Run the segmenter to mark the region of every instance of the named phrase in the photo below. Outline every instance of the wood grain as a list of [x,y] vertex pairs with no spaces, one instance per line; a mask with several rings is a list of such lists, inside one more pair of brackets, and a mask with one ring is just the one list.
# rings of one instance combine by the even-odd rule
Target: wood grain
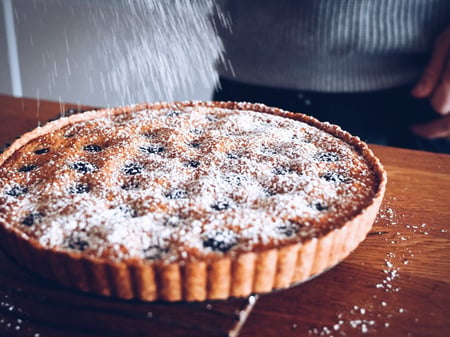
[[[364,242],[341,264],[310,281],[287,290],[260,296],[240,333],[241,337],[260,336],[264,337],[281,336],[388,336],[437,337],[450,335],[450,156],[379,146],[371,146],[388,171],[388,184],[384,203],[372,230]],[[168,310],[163,304],[158,307],[167,319],[158,321],[143,317],[149,303],[111,301],[55,288],[53,284],[37,279],[24,281],[22,272],[10,261],[0,258],[0,294],[2,303],[0,307],[0,333],[15,336],[33,336],[37,331],[41,336],[115,336],[129,329],[129,336],[156,336],[155,331],[162,336],[211,336],[225,332],[236,320],[236,312],[249,307],[247,302],[214,302],[214,314],[203,307],[192,308],[176,304]],[[55,116],[72,105],[0,96],[0,145]],[[200,330],[191,330],[194,324],[204,324]],[[18,311],[21,307],[28,308],[27,315]]]

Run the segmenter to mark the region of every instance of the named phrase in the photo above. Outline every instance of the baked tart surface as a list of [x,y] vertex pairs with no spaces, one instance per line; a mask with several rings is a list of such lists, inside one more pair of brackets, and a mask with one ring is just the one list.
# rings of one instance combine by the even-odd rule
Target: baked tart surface
[[384,194],[386,175],[380,163],[364,143],[337,127],[301,114],[295,114],[258,104],[223,102],[179,102],[151,104],[86,112],[50,122],[18,139],[0,158],[0,243],[17,261],[30,269],[67,286],[108,296],[148,300],[191,301],[246,296],[254,292],[266,292],[295,284],[323,271],[346,257],[365,237],[372,225]]

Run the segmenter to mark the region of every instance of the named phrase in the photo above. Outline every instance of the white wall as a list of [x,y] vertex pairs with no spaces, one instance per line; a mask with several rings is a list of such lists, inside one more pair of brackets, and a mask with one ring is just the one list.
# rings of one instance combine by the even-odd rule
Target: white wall
[[[139,74],[142,78],[123,78],[126,83],[121,83],[123,72],[114,73],[118,58],[129,47],[132,34],[136,35],[136,28],[131,26],[128,32],[126,23],[135,22],[125,8],[118,14],[111,4],[116,0],[13,0],[23,94],[27,97],[31,97],[99,106],[115,106],[146,101],[195,99],[210,99],[214,84],[214,77],[195,79],[181,87],[174,88],[169,96],[158,90],[164,80],[159,79],[156,87],[152,87],[152,74]],[[0,93],[11,94],[11,88],[4,44],[3,13],[1,13],[0,42]],[[152,37],[151,24],[140,38]],[[116,36],[118,40],[113,45],[107,42]],[[208,62],[212,64],[214,60],[210,52]],[[115,52],[113,48],[120,48],[121,54]],[[134,37],[135,45],[138,38]],[[137,24],[143,24],[136,19]],[[148,80],[145,84],[143,78]],[[112,71],[114,76],[109,76]]]
[[7,55],[6,42],[6,36],[4,18],[3,10],[3,6],[0,6],[0,93],[8,93],[8,94],[12,93],[11,80],[10,81],[9,67]]

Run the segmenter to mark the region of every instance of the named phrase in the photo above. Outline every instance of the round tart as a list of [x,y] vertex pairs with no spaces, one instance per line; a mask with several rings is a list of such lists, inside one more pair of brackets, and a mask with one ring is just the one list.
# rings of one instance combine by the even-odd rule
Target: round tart
[[33,271],[70,287],[108,296],[146,300],[195,301],[245,296],[291,286],[323,271],[345,258],[365,237],[372,225],[383,197],[387,177],[379,161],[364,143],[336,126],[321,122],[302,114],[296,114],[258,104],[223,102],[179,102],[152,104],[85,112],[51,122],[26,134],[16,141],[0,157],[0,243],[18,262]]

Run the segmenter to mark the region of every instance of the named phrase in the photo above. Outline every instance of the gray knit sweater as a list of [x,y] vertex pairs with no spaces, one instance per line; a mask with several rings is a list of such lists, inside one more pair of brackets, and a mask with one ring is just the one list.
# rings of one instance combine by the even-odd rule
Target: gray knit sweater
[[228,0],[223,2],[224,10],[228,14],[231,21],[231,30],[221,30],[221,35],[226,51],[225,62],[219,66],[219,72],[222,76],[248,83],[292,89],[332,92],[366,91],[393,87],[411,83],[417,79],[428,59],[435,38],[450,22],[450,0],[257,0]]

